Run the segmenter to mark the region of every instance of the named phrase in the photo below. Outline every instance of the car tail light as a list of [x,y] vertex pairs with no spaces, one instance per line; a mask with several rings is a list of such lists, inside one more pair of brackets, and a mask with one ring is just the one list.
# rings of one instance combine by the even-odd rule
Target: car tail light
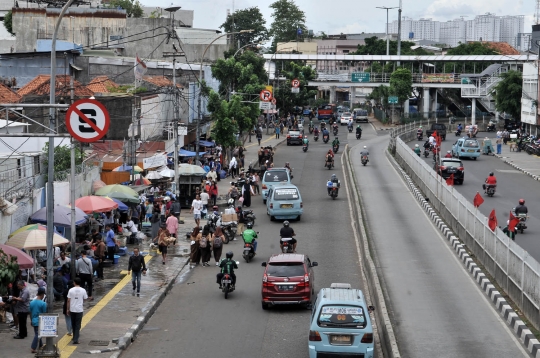
[[264,183],[262,186],[262,189],[268,189],[268,188]]
[[287,138],[290,138],[290,135],[287,135]]
[[316,331],[310,330],[309,335],[309,341],[322,341],[322,339],[318,331]]
[[461,149],[461,152],[465,152],[465,150],[463,149]]
[[365,333],[362,338],[361,341],[361,343],[373,343],[373,334],[371,333]]
[[441,171],[442,170],[446,170],[446,166],[440,166]]
[[460,171],[464,171],[464,167],[458,167],[459,172]]
[[301,202],[300,205],[301,208],[303,208],[303,202]]
[[305,274],[304,277],[304,282],[309,282],[309,274]]
[[263,282],[266,283],[268,282],[268,278],[266,274],[264,274],[263,277]]
[[478,148],[477,152],[481,152],[480,148],[479,150]]
[[270,203],[270,209],[273,209],[273,203]]

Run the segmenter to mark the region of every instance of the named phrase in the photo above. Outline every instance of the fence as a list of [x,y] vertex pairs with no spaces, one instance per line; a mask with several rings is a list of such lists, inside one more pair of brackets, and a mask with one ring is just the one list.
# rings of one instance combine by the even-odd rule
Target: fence
[[[516,243],[510,239],[498,228],[493,233],[487,225],[487,218],[476,209],[471,202],[472,198],[466,198],[444,182],[428,164],[416,155],[405,142],[415,139],[417,127],[411,124],[403,126],[392,131],[389,148],[395,155],[396,159],[420,189],[447,224],[464,243],[499,285],[515,303],[537,330],[540,326],[540,264]],[[506,213],[498,213],[505,215],[510,215]]]

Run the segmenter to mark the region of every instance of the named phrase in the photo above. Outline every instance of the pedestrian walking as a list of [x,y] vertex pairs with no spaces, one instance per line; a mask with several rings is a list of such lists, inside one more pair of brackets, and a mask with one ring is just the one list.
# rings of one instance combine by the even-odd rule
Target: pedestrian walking
[[257,137],[259,147],[261,145],[262,135],[262,130],[260,128],[257,131],[257,135],[256,133]]
[[26,286],[24,281],[21,280],[17,282],[17,288],[19,289],[19,293],[18,297],[11,298],[16,302],[14,309],[14,313],[17,315],[18,321],[19,332],[13,339],[22,339],[26,338],[28,334],[27,329],[27,319],[29,312],[29,305],[30,301],[29,296],[29,292]]
[[93,300],[92,294],[93,282],[93,275],[92,262],[88,257],[87,259],[86,250],[82,250],[81,253],[82,257],[77,260],[77,273],[80,278],[81,282],[81,287],[86,287],[88,295],[88,300]]
[[[30,302],[29,309],[31,317],[31,324],[33,328],[34,332],[34,336],[33,340],[31,344],[31,353],[37,353],[37,347],[41,348],[43,345],[41,338],[38,337],[39,315],[43,313],[47,313],[47,305],[44,301],[45,294],[46,288],[40,287],[37,292],[36,298]],[[37,345],[39,341],[39,346]]]
[[191,250],[190,259],[192,266],[194,266],[199,264],[201,259],[201,254],[199,248],[200,238],[201,240],[202,235],[200,232],[200,227],[196,226],[193,230],[190,237],[191,241]]
[[157,241],[159,249],[162,255],[162,264],[165,265],[167,255],[168,247],[170,243],[170,233],[167,229],[165,223],[160,229],[158,233]]
[[201,212],[203,208],[201,199],[199,194],[197,194],[195,199],[193,200],[192,205],[190,211],[194,216],[194,219],[197,227],[200,226],[201,214]]
[[167,219],[166,224],[167,229],[171,236],[175,238],[174,243],[175,245],[176,243],[177,235],[179,223],[177,217],[171,214]]
[[135,290],[138,297],[140,295],[141,279],[141,274],[146,274],[147,270],[144,257],[139,253],[139,248],[134,248],[133,252],[133,256],[130,256],[128,264],[128,276],[131,272],[132,277],[132,281],[133,289],[132,295],[135,295]]
[[109,260],[113,261],[114,259],[115,250],[117,243],[115,237],[114,230],[113,232],[112,228],[110,224],[105,226],[105,230],[106,228],[106,237],[107,255]]
[[219,266],[219,263],[222,253],[224,239],[224,235],[221,226],[217,227],[215,232],[213,236],[212,245],[212,249],[216,265],[217,266]]
[[153,241],[157,239],[158,235],[158,232],[160,228],[161,223],[160,216],[160,211],[159,204],[156,203],[153,208],[152,216],[150,220],[151,224],[151,236]]
[[502,140],[499,136],[496,138],[497,154],[501,154],[502,152]]
[[67,304],[68,300],[68,293],[70,289],[74,287],[73,281],[69,280],[66,285],[63,292],[63,300],[64,298],[63,307],[63,313],[65,320],[66,325],[67,333],[68,336],[72,336],[73,333],[71,317],[68,313],[69,311]]
[[211,186],[210,189],[210,195],[213,207],[214,205],[215,207],[216,203],[218,194],[218,188],[216,182],[217,181],[213,181]]
[[201,251],[201,255],[202,265],[205,266],[210,266],[209,262],[211,258],[211,248],[213,237],[211,233],[210,234],[210,229],[209,225],[205,225],[202,232],[200,241],[199,242],[199,250]]
[[280,135],[280,128],[281,127],[277,126],[275,128],[275,138],[278,139],[279,139]]
[[81,286],[81,279],[77,277],[73,281],[74,287],[70,289],[67,296],[68,298],[67,304],[68,308],[67,314],[71,317],[72,322],[73,334],[72,344],[79,344],[79,339],[82,320],[83,314],[83,304],[84,300],[88,298],[87,292]]
[[242,188],[242,197],[244,198],[243,205],[245,207],[250,207],[251,205],[251,194],[253,193],[253,189],[250,183],[249,177],[245,182]]
[[207,181],[207,184],[203,191],[200,195],[201,200],[203,208],[202,207],[201,215],[201,219],[205,219],[206,217],[208,206],[208,202],[210,198],[210,196],[208,192],[210,191],[210,181]]
[[103,260],[105,259],[106,251],[106,246],[102,239],[98,239],[98,240],[94,254],[95,259],[98,261],[98,265],[96,270],[97,272],[97,278],[100,280],[104,279],[103,272]]

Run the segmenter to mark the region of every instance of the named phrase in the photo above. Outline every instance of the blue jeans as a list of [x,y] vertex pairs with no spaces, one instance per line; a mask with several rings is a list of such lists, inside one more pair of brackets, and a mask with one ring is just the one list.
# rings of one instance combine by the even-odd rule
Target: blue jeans
[[38,341],[39,339],[39,347],[42,347],[43,345],[42,340],[39,338],[38,337],[38,326],[33,326],[34,332],[34,336],[33,340],[31,344],[31,348],[32,350],[36,350],[38,347]]
[[502,148],[502,144],[497,144],[497,154],[501,154]]
[[137,272],[133,271],[132,272],[132,278],[133,290],[137,289],[137,293],[141,292],[140,291],[140,287],[141,277],[142,272],[140,271]]
[[72,327],[71,316],[67,315],[64,315],[66,324],[66,326],[68,333],[72,334],[73,331]]
[[253,247],[253,251],[256,252],[257,248],[257,240],[253,240],[252,243]]

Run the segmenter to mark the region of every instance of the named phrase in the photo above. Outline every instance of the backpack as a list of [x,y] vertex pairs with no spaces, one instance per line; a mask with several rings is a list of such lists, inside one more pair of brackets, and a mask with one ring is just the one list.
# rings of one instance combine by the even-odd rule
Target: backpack
[[208,242],[208,240],[206,236],[203,236],[200,240],[199,244],[200,248],[204,248],[203,249],[207,248]]
[[222,246],[222,242],[221,237],[217,236],[214,239],[213,243],[213,247],[216,248],[221,248]]

